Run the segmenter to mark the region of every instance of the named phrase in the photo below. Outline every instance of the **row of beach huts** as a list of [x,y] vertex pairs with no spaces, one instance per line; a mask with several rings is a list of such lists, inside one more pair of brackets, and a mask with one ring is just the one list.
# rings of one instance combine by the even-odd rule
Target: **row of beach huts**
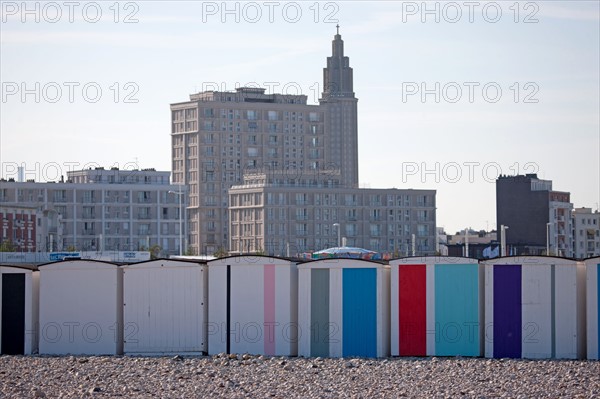
[[439,257],[410,257],[381,262],[340,258],[303,261],[264,256],[242,255],[206,261],[162,259],[122,265],[101,261],[72,259],[32,267],[0,265],[1,279],[0,350],[2,354],[83,355],[142,355],[242,353],[275,356],[331,357],[462,356],[498,358],[567,359],[598,359],[600,346],[599,315],[600,257],[580,261],[553,257],[507,257],[481,261],[469,258]]

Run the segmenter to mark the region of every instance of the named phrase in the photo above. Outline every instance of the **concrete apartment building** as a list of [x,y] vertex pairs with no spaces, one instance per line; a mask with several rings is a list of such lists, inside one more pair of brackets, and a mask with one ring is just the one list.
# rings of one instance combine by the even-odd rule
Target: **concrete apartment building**
[[186,232],[185,214],[180,219],[180,210],[185,212],[185,200],[187,192],[185,187],[170,184],[170,173],[152,170],[125,170],[96,168],[95,169],[67,172],[67,181],[42,183],[30,181],[26,182],[4,181],[0,182],[0,205],[3,209],[17,206],[34,209],[42,217],[38,218],[39,230],[35,234],[36,244],[27,246],[26,250],[30,252],[75,250],[80,251],[135,251],[156,245],[160,246],[164,255],[179,254],[180,223],[183,238]]
[[575,208],[572,213],[573,237],[574,243],[573,241],[574,256],[578,258],[585,258],[597,256],[600,256],[600,213],[597,209],[594,213],[591,208]]
[[309,251],[342,245],[365,248],[375,251],[401,255],[412,254],[414,234],[415,253],[419,255],[434,255],[436,251],[436,190],[388,189],[359,189],[302,184],[269,183],[269,179],[264,174],[246,178],[245,184],[233,187],[229,192],[231,231],[230,253],[236,254],[255,252],[263,252],[270,255],[288,256]]
[[570,193],[552,190],[552,181],[539,179],[536,174],[514,176],[500,176],[496,183],[497,232],[501,233],[501,225],[508,226],[506,233],[506,243],[513,255],[540,255],[546,253],[547,236],[549,243],[550,254],[567,257],[573,257],[572,236],[572,213],[573,205],[570,201]]
[[[331,216],[328,222],[318,223],[316,217],[325,213],[324,204],[317,202],[317,198],[338,197],[341,206],[346,195],[354,195],[367,207],[369,194],[358,189],[358,160],[357,99],[353,90],[353,73],[348,57],[344,55],[344,44],[338,31],[332,43],[332,52],[323,71],[323,91],[318,105],[307,104],[307,95],[266,94],[265,89],[243,87],[231,92],[208,91],[190,95],[190,101],[171,104],[172,124],[172,166],[174,183],[190,186],[189,208],[190,246],[194,254],[211,254],[221,248],[235,252],[267,250],[267,246],[280,249],[284,241],[300,249],[318,250],[331,241],[331,224],[337,223],[348,229],[355,225],[345,218],[346,210],[334,209],[339,216]],[[267,196],[283,196],[287,205],[296,207],[295,197],[298,192],[310,189],[305,192],[310,205],[306,205],[305,231],[298,227],[297,211],[277,209],[281,216],[276,229],[267,222],[271,209]],[[400,245],[398,236],[387,238],[389,234],[380,234],[368,239],[366,233],[357,226],[354,234],[346,234],[349,243],[391,251]],[[231,200],[237,201],[255,188],[258,201],[249,206],[267,217],[263,223],[257,213],[253,219],[254,227],[231,220],[230,215],[238,218],[238,205],[228,210]],[[428,225],[427,248],[435,249],[435,207],[428,213]],[[409,192],[391,191],[390,196],[409,196],[412,204],[416,204],[416,192]],[[261,183],[245,183],[244,175],[266,175]],[[366,211],[355,209],[359,223],[368,223]],[[285,240],[277,235],[285,222],[285,229],[299,234],[290,234]],[[387,194],[378,193],[385,198],[377,212],[387,211]],[[430,203],[435,203],[434,192],[427,191],[422,194],[430,197]],[[416,219],[410,233],[417,234]],[[416,210],[402,208],[403,212],[408,210],[416,218]],[[249,229],[241,237],[239,229]],[[267,230],[257,230],[263,225]]]

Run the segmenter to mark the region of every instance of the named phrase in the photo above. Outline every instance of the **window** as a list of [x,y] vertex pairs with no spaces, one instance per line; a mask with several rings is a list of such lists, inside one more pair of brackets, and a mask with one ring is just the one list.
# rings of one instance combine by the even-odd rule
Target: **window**
[[250,120],[257,120],[257,112],[253,110],[247,110],[247,119]]
[[381,230],[380,225],[376,224],[371,224],[370,227],[370,235],[373,236],[380,236],[381,234]]
[[307,220],[308,218],[308,213],[306,208],[296,208],[296,220]]
[[303,193],[297,193],[296,196],[296,204],[298,205],[302,205],[307,204],[307,195]]
[[381,220],[381,209],[372,209],[370,212],[371,216],[371,220]]
[[345,225],[345,230],[346,236],[355,236],[356,234],[356,225],[351,223]]
[[309,121],[314,122],[319,121],[319,116],[317,112],[310,112],[309,115]]
[[278,118],[277,112],[275,111],[268,111],[268,120],[271,121],[276,121]]

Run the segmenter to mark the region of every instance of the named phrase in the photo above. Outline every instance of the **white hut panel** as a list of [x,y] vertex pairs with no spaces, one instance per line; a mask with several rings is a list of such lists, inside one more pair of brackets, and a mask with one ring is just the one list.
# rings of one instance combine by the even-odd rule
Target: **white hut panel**
[[596,257],[585,260],[586,273],[587,311],[587,358],[596,360],[600,359],[600,272],[600,257]]
[[101,355],[118,354],[122,352],[122,325],[123,321],[122,282],[122,272],[115,264],[98,261],[84,260],[68,260],[39,266],[40,272],[40,336],[39,340],[40,354],[51,354],[55,355],[70,354]]
[[511,257],[485,261],[485,315],[486,319],[485,342],[485,356],[496,358],[508,357],[519,358],[579,358],[583,357],[584,339],[584,311],[585,306],[584,269],[576,261],[562,258],[533,257]]
[[38,297],[39,281],[38,272],[27,268],[7,266],[0,266],[0,354],[17,355],[31,354],[37,352]]
[[297,265],[289,260],[260,256],[237,256],[209,261],[209,275],[208,350],[210,354],[225,352],[230,353],[242,353],[285,356],[297,356]]
[[324,259],[299,265],[299,303],[298,307],[299,335],[299,354],[306,357],[343,357],[350,356],[373,357],[384,357],[389,355],[389,267],[370,261],[351,259]]
[[167,260],[163,259],[123,266],[124,292],[123,324],[124,334],[124,352],[144,354],[175,353],[199,353],[207,351],[206,331],[207,307],[207,266],[192,262]]

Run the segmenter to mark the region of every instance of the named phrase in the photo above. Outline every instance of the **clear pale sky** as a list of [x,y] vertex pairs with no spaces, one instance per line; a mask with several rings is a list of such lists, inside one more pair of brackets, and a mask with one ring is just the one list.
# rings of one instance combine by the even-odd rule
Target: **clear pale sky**
[[478,230],[495,227],[495,179],[498,174],[537,172],[540,177],[553,180],[555,190],[569,191],[575,206],[597,208],[600,201],[600,86],[599,39],[600,13],[598,1],[476,2],[427,2],[424,10],[422,2],[227,2],[228,13],[221,2],[81,2],[71,7],[62,3],[28,3],[29,12],[18,2],[2,2],[0,65],[2,86],[0,125],[0,160],[3,177],[16,177],[16,165],[26,166],[26,177],[37,181],[56,180],[68,170],[91,166],[170,169],[170,103],[186,101],[191,93],[207,88],[232,89],[255,82],[276,92],[301,90],[315,104],[322,89],[322,72],[338,22],[354,74],[354,89],[358,98],[360,179],[362,187],[428,188],[437,190],[437,223],[451,233],[469,226]]

